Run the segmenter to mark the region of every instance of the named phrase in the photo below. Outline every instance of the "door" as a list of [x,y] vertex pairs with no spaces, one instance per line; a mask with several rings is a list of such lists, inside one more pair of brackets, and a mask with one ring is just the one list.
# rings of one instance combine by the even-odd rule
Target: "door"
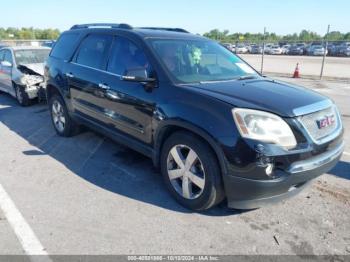
[[0,50],[0,89],[1,91],[5,91],[5,88],[3,82],[4,82],[3,78],[5,77],[3,75],[1,62],[3,61],[4,51],[5,50]]
[[149,77],[153,77],[154,73],[143,49],[127,38],[118,35],[114,40],[110,53],[105,76],[103,84],[106,88],[105,93],[105,99],[101,106],[104,107],[106,117],[112,121],[114,128],[135,138],[147,144],[151,143],[152,139],[152,117],[156,106],[157,94],[157,88],[151,89],[147,89],[140,83],[121,80],[121,76],[126,74],[129,69],[145,69]]
[[100,107],[104,98],[104,92],[102,84],[104,72],[101,70],[105,67],[107,60],[107,56],[114,36],[106,34],[89,34],[81,43],[72,61],[66,65],[65,72],[70,92],[73,108],[76,113],[83,117],[99,121],[102,121],[104,117],[104,108]]
[[[13,59],[11,51],[7,49],[3,50],[2,51],[2,62],[0,65],[0,81],[1,89],[2,91],[10,93],[12,90],[12,73]],[[4,61],[8,63],[8,65],[4,65]],[[0,57],[1,59],[1,55]]]

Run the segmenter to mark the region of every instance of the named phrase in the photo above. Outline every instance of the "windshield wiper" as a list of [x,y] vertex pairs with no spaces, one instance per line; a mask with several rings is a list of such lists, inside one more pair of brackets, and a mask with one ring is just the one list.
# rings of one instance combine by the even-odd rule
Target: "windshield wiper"
[[257,77],[253,75],[244,75],[246,76],[241,76],[236,80],[243,80],[256,79]]

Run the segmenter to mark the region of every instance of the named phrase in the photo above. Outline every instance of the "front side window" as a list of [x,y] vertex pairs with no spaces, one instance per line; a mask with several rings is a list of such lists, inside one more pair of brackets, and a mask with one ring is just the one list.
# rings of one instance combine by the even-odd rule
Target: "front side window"
[[162,62],[176,81],[183,83],[190,83],[212,81],[217,81],[232,80],[248,76],[259,76],[256,72],[239,58],[231,52],[217,43],[212,41],[200,40],[156,39],[151,40],[151,45]]
[[137,46],[132,42],[128,39],[123,37],[117,37],[112,47],[112,51],[108,62],[107,71],[119,75],[126,75],[128,70],[133,69],[145,69],[148,75],[150,75],[150,65],[143,50]]
[[8,50],[6,50],[4,54],[4,56],[3,60],[11,63],[12,64],[13,64],[13,60],[11,52]]
[[112,40],[112,36],[110,35],[93,34],[86,37],[81,44],[77,53],[76,58],[76,63],[94,68],[101,69],[110,47]]
[[27,49],[23,50],[15,50],[14,53],[15,58],[16,62],[17,65],[24,64],[44,63],[48,57],[49,53],[50,53],[50,49]]

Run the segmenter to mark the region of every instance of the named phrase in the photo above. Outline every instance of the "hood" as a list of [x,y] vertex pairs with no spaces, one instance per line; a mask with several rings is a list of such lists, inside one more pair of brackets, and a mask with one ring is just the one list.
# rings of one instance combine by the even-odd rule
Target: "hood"
[[285,117],[294,117],[301,114],[301,108],[313,108],[309,105],[317,104],[321,104],[329,99],[315,92],[308,89],[269,79],[262,78],[260,79],[235,81],[217,82],[186,85],[190,88],[196,91],[213,97],[228,103],[235,107],[240,107],[267,111]]
[[24,73],[29,74],[39,75],[44,76],[44,63],[35,63],[33,64],[20,64],[18,67],[18,69]]

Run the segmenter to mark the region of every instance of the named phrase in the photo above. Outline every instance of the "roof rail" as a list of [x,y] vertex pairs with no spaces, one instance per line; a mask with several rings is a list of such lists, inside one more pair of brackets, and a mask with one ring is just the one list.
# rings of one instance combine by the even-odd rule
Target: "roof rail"
[[157,30],[161,30],[170,31],[177,32],[188,33],[190,32],[186,30],[181,28],[174,28],[158,27],[140,27],[140,29],[144,29]]
[[122,23],[118,24],[110,23],[92,23],[88,24],[78,24],[71,27],[70,30],[80,29],[96,27],[108,27],[112,28],[127,29],[134,29],[128,24]]

